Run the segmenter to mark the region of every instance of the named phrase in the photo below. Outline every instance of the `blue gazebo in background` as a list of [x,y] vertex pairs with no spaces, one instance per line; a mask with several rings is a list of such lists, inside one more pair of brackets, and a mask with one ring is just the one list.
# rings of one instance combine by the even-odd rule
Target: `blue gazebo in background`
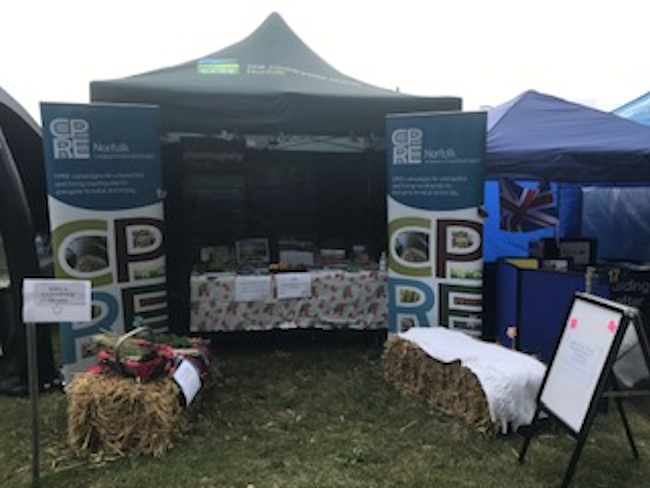
[[649,92],[633,100],[614,110],[612,113],[645,125],[650,125],[650,92]]

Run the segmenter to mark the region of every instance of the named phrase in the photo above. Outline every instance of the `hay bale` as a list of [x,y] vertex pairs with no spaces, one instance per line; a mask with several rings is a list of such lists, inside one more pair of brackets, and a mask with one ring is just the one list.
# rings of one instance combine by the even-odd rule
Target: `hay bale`
[[430,356],[414,343],[397,337],[390,337],[385,344],[383,354],[384,375],[386,380],[402,391],[421,398],[445,413],[463,420],[484,433],[495,433],[498,427],[491,419],[487,399],[478,379],[470,370],[462,366],[459,361],[443,363]]
[[111,374],[92,374],[84,373],[76,376],[67,389],[68,403],[67,411],[68,415],[67,438],[69,444],[77,454],[84,454],[100,452],[110,455],[123,455],[128,454],[161,456],[172,447],[174,442],[186,432],[190,426],[191,406],[185,409],[180,402],[180,388],[171,378],[162,378],[153,382],[141,383],[133,379]]

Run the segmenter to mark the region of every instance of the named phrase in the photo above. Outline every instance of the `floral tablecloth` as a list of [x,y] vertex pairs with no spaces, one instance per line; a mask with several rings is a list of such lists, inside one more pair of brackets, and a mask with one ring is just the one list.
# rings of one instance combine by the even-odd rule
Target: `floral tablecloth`
[[280,299],[273,297],[263,301],[236,301],[235,296],[235,275],[196,275],[191,277],[191,307],[190,330],[196,332],[251,330],[266,330],[280,328],[340,328],[373,329],[388,328],[387,277],[385,273],[374,270],[351,272],[339,270],[311,271],[311,297]]

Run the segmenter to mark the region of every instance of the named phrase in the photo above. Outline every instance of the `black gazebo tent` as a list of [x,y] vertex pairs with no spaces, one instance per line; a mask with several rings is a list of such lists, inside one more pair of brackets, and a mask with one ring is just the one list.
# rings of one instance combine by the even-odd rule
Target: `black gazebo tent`
[[370,135],[383,136],[385,129],[385,116],[390,113],[457,110],[461,108],[461,99],[456,97],[431,98],[411,96],[364,83],[344,75],[325,62],[298,37],[277,13],[272,13],[254,32],[241,41],[204,57],[178,65],[116,80],[95,81],[90,84],[91,100],[97,102],[117,102],[154,104],[161,107],[163,132],[214,134],[224,130],[240,134],[300,134],[329,136]]
[[[385,154],[380,142],[384,138],[386,114],[461,110],[461,99],[457,97],[416,97],[367,84],[340,73],[309,48],[290,28],[278,13],[272,13],[256,30],[243,40],[211,54],[182,64],[120,79],[91,82],[90,89],[92,102],[139,103],[160,106],[162,134],[202,135],[204,140],[221,146],[194,168],[188,157],[184,142],[167,144],[163,151],[167,196],[167,235],[170,290],[176,304],[188,301],[188,290],[172,288],[188,282],[190,262],[197,260],[200,246],[228,244],[239,238],[254,235],[270,237],[273,257],[278,257],[273,243],[284,236],[307,237],[323,245],[327,239],[343,245],[366,243],[378,253],[386,236],[385,197]],[[299,140],[300,151],[286,151],[274,144],[278,141]],[[352,151],[340,151],[342,139],[355,142]],[[253,144],[260,138],[273,138],[273,144]],[[222,134],[235,138],[224,140]],[[327,144],[313,144],[316,139]]]

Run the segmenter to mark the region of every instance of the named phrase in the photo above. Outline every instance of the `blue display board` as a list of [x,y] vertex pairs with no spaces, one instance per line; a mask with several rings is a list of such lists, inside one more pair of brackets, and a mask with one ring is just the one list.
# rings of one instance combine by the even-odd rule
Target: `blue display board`
[[[571,304],[575,293],[586,291],[584,274],[575,272],[557,272],[541,270],[520,270],[519,289],[518,295],[520,300],[518,321],[519,323],[518,348],[523,352],[536,355],[539,359],[548,364],[552,357],[555,347],[562,331],[565,315]],[[608,299],[610,295],[610,288],[608,282],[596,281],[590,293]]]
[[[497,262],[495,301],[496,299],[495,313],[497,340],[504,345],[538,357],[542,361],[549,364],[556,345],[562,331],[564,318],[576,292],[585,292],[585,274],[574,272],[560,272],[532,269],[521,269],[504,259]],[[595,280],[592,293],[605,298],[610,298],[610,285],[606,282]],[[510,327],[516,328],[516,338],[510,337],[507,332]]]

